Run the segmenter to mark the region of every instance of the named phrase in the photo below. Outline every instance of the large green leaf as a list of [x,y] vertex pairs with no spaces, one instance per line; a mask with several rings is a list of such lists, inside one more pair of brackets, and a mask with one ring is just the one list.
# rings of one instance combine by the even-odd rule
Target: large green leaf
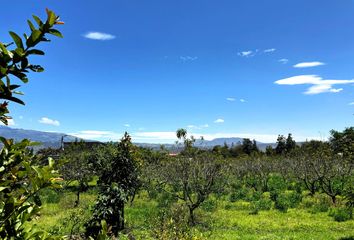
[[11,31],[9,32],[15,43],[18,48],[22,48],[23,50],[23,45],[22,40],[17,34]]

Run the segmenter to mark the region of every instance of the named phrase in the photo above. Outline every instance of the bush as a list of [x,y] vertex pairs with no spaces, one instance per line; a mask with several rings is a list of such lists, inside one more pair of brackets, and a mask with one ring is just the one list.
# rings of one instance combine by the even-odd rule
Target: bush
[[327,212],[330,207],[332,203],[330,198],[327,195],[323,194],[317,194],[313,196],[308,196],[303,198],[302,200],[302,204],[301,204],[303,208],[307,208],[311,210],[309,211],[312,213],[324,212]]
[[201,210],[202,209],[207,212],[212,212],[216,210],[217,206],[217,201],[212,199],[209,199],[207,200],[201,204],[200,208],[201,206]]
[[293,208],[297,207],[302,200],[302,195],[295,191],[289,191],[287,192],[286,193],[286,197],[288,198],[290,206],[289,204],[290,209],[291,208]]
[[188,224],[188,218],[187,209],[185,209],[185,206],[176,203],[172,205],[170,209],[164,209],[160,211],[158,216],[154,223],[153,231],[153,235],[155,239],[192,239],[191,232],[190,228]]
[[342,222],[347,221],[351,219],[352,219],[352,209],[347,207],[340,207],[338,208],[332,208],[330,211],[329,216],[333,217],[334,220],[338,222]]
[[251,210],[250,214],[259,214],[257,213],[261,210],[270,210],[272,206],[272,202],[271,200],[266,198],[263,198],[257,201],[252,202],[250,206]]
[[59,203],[60,201],[61,196],[61,192],[59,190],[51,189],[42,189],[40,193],[40,199],[42,203]]
[[245,187],[241,188],[232,193],[231,194],[229,198],[230,202],[235,202],[239,200],[245,199],[247,195],[248,191]]
[[275,204],[274,206],[275,208],[276,209],[282,212],[287,212],[287,211],[291,204],[288,198],[285,193],[280,194],[276,199]]

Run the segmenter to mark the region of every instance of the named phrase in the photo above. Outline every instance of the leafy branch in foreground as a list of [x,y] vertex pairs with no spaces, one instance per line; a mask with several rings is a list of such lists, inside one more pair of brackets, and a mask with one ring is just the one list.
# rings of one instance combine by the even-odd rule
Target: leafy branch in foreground
[[[22,95],[23,93],[17,90],[21,85],[11,83],[12,78],[14,77],[20,80],[24,83],[28,82],[27,74],[29,71],[36,72],[40,72],[44,71],[43,66],[29,63],[29,57],[32,55],[44,55],[44,52],[35,48],[40,42],[47,42],[51,41],[46,36],[46,34],[51,34],[62,38],[62,34],[58,30],[54,29],[54,25],[63,24],[55,14],[54,12],[47,9],[47,19],[44,23],[40,18],[34,15],[33,17],[38,26],[37,27],[29,20],[27,21],[31,32],[28,36],[25,32],[23,35],[23,40],[17,33],[10,31],[9,33],[14,42],[6,44],[0,41],[0,99],[7,100],[0,104],[0,121],[7,125],[9,117],[5,115],[9,113],[8,106],[9,101],[24,105],[24,102],[15,95]],[[15,44],[15,48],[11,49],[9,48]]]
[[[49,187],[53,188],[59,187],[58,180],[59,182],[58,174],[55,170],[55,162],[50,158],[48,165],[39,167],[35,165],[36,157],[30,147],[35,145],[28,140],[23,140],[17,144],[12,140],[0,137],[0,140],[3,146],[0,152],[0,239],[54,239],[44,232],[36,230],[32,227],[26,227],[25,222],[31,220],[38,212],[41,206],[39,195],[40,190]],[[32,55],[44,55],[44,52],[35,48],[40,42],[46,42],[50,41],[45,34],[51,34],[62,38],[61,33],[53,27],[56,25],[63,24],[55,13],[47,9],[47,19],[44,23],[37,15],[33,17],[38,26],[36,27],[29,19],[28,22],[31,32],[29,35],[23,33],[23,38],[14,32],[9,32],[14,42],[7,44],[0,42],[0,99],[6,100],[0,103],[0,121],[7,125],[10,118],[7,114],[9,113],[8,104],[13,102],[25,105],[22,100],[15,96],[23,94],[17,90],[21,85],[11,83],[13,78],[21,80],[24,84],[28,82],[27,72],[43,72],[43,66],[31,64],[28,59]],[[15,46],[14,48],[10,49],[11,46]]]

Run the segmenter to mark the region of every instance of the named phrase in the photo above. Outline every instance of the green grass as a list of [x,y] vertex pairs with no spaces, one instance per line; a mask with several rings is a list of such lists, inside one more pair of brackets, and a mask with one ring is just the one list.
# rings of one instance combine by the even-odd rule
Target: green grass
[[[284,239],[337,239],[354,237],[354,220],[343,222],[336,222],[328,214],[328,212],[318,213],[312,213],[307,209],[303,208],[289,209],[287,213],[283,213],[276,210],[261,211],[256,215],[251,215],[248,202],[239,201],[232,203],[225,200],[220,200],[217,204],[216,209],[210,212],[206,212],[201,209],[197,211],[198,220],[199,224],[193,229],[194,234],[203,239],[242,239],[246,240],[257,239],[265,239],[269,240]],[[45,203],[41,212],[41,216],[32,222],[42,229],[53,233],[62,234],[68,234],[70,231],[70,226],[68,218],[71,211],[78,211],[73,208],[75,199],[75,194],[70,192],[63,192],[59,203]],[[138,239],[151,239],[152,223],[156,221],[158,211],[156,202],[148,199],[144,194],[137,197],[132,205],[127,204],[125,213],[126,219],[126,225],[131,233]],[[94,192],[82,193],[80,208],[82,219],[89,218],[90,214],[89,208],[94,202],[96,197]],[[83,231],[83,222],[81,222],[78,230]]]

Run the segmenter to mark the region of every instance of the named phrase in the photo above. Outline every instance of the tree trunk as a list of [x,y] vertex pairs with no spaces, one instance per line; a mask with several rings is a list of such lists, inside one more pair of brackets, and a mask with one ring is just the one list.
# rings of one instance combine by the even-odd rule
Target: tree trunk
[[194,226],[195,224],[194,209],[195,208],[189,207],[189,224],[190,226]]
[[76,194],[77,198],[75,202],[75,203],[74,207],[78,207],[80,199],[80,196],[81,188],[79,187]]

